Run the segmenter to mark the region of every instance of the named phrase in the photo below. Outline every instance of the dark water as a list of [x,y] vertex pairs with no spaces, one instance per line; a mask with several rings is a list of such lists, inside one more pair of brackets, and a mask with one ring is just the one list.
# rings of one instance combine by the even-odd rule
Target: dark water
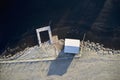
[[64,37],[73,38],[82,39],[84,33],[86,33],[86,39],[84,40],[90,40],[95,42],[99,42],[103,44],[107,47],[116,49],[120,49],[120,22],[120,1],[118,0],[99,0],[101,1],[95,0],[58,0],[9,0],[3,0],[1,1],[0,2],[0,10],[1,8],[0,19],[1,23],[0,24],[0,50],[1,52],[8,47],[13,48],[19,45],[23,48],[27,46],[32,46],[36,44],[37,44],[35,29],[40,27],[49,25],[49,22],[51,22],[52,33],[55,35],[56,34],[61,38],[66,38]]

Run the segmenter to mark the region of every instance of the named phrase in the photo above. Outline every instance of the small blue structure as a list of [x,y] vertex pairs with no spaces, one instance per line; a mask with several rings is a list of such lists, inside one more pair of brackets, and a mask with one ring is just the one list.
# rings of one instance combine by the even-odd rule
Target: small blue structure
[[80,48],[80,40],[74,39],[65,39],[65,40],[64,53],[68,53],[72,54],[70,53],[75,54],[79,54]]

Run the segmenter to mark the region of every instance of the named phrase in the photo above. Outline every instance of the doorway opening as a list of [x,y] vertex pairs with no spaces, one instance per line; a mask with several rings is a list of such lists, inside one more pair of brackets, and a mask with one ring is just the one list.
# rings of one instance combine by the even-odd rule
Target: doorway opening
[[37,36],[39,44],[40,47],[41,45],[41,43],[49,40],[49,43],[52,44],[53,43],[52,38],[52,36],[50,26],[45,26],[47,27],[44,27],[36,29]]
[[41,43],[43,43],[49,41],[50,39],[49,35],[48,30],[47,31],[43,31],[39,33],[39,34],[41,38]]

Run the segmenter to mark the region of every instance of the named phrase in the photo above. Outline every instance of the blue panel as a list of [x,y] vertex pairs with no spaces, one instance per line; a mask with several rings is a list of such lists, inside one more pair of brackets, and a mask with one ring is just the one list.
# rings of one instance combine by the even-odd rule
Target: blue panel
[[64,51],[64,53],[68,53],[79,54],[79,52],[80,48],[78,47],[69,46],[65,46]]

